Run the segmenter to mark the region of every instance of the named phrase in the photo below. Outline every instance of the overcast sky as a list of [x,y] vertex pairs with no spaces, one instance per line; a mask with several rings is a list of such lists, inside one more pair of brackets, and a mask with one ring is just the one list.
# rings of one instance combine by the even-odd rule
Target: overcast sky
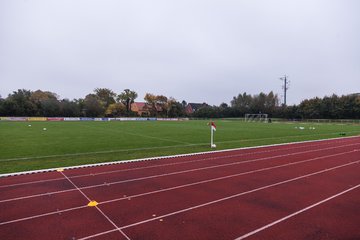
[[298,104],[302,99],[328,95],[360,92],[360,1],[354,0],[168,0],[0,0],[0,96],[5,97],[13,91],[22,88],[33,90],[48,90],[70,99],[83,97],[98,87],[107,87],[118,93],[127,87],[139,93],[138,101],[142,101],[146,92],[171,96],[180,101],[201,102],[218,105],[223,102],[229,103],[233,97],[243,92],[254,94],[272,91],[282,96],[282,82],[278,79],[285,74],[289,76],[288,104]]

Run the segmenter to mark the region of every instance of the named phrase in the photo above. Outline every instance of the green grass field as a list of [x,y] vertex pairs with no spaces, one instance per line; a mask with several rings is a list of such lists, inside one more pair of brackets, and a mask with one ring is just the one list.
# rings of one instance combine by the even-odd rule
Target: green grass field
[[[197,121],[167,122],[154,121],[138,122],[0,122],[0,173],[5,173],[85,164],[159,156],[207,151],[212,151],[209,147],[210,131],[206,121]],[[344,132],[347,136],[360,135],[360,125],[353,125],[286,123],[274,123],[270,124],[260,123],[246,123],[238,121],[220,120],[217,123],[217,131],[215,135],[215,142],[217,146],[216,150],[252,146],[328,138],[342,137],[339,135]],[[294,127],[304,126],[305,130],[299,130]],[[311,125],[315,130],[308,129]]]

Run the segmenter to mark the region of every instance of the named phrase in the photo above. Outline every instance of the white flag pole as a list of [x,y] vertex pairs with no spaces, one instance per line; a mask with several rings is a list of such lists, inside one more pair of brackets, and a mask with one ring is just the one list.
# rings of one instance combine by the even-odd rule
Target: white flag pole
[[216,127],[214,123],[212,121],[210,125],[211,133],[211,148],[216,148],[216,145],[214,143],[214,131],[216,131]]
[[210,125],[211,135],[211,147],[212,149],[214,144],[213,143],[213,127],[214,126]]

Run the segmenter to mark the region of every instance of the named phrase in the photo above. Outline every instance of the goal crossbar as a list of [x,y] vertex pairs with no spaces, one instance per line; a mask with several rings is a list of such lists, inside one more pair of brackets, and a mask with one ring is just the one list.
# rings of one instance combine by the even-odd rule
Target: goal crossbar
[[245,122],[267,122],[268,120],[268,114],[245,114]]

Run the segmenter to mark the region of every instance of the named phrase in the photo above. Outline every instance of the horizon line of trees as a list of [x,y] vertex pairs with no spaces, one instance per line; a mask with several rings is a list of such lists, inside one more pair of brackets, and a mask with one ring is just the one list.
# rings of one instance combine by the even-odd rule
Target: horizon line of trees
[[[0,98],[0,116],[11,116],[15,117],[20,116],[34,117],[38,116],[47,117],[124,117],[129,117],[138,116],[131,107],[139,95],[134,91],[127,89],[118,94],[107,88],[96,88],[93,93],[88,94],[83,98],[75,99],[71,100],[67,99],[62,99],[54,92],[38,90],[34,91],[24,89],[20,89],[14,91],[5,98]],[[181,103],[177,102],[174,98],[147,93],[144,98],[146,102],[146,109],[148,113],[143,116],[156,117],[180,117],[185,116],[185,106]]]
[[273,118],[296,119],[360,119],[360,94],[343,95],[339,96],[335,94],[321,98],[317,97],[304,100],[299,104],[290,106],[280,105],[279,97],[271,91],[269,94],[263,93],[252,95],[246,93],[240,94],[232,99],[229,107],[226,103],[223,103],[219,106],[207,106],[198,110],[198,111],[193,114],[194,117],[203,118],[201,117],[214,118],[237,117],[243,117],[248,113],[265,113]]
[[[175,98],[148,93],[143,97],[146,103],[146,109],[148,113],[143,116],[156,117],[183,117],[206,118],[218,118],[243,117],[247,113],[267,113],[270,117],[292,119],[360,119],[360,95],[356,94],[339,96],[335,94],[321,98],[317,97],[310,99],[303,100],[300,104],[290,106],[280,105],[279,97],[271,91],[267,94],[262,92],[258,94],[252,95],[245,92],[232,98],[230,105],[223,103],[218,106],[213,106],[205,105],[190,115],[186,113],[185,108],[187,104],[185,100],[178,102]],[[68,99],[61,99],[57,94],[52,92],[39,90],[33,91],[24,89],[20,89],[10,94],[5,98],[0,98],[0,116],[26,116],[31,117],[35,116],[54,117],[60,116],[65,117],[105,117],[138,116],[131,106],[139,96],[134,90],[126,89],[118,94],[107,88],[97,88],[91,93],[82,98],[70,100]]]

